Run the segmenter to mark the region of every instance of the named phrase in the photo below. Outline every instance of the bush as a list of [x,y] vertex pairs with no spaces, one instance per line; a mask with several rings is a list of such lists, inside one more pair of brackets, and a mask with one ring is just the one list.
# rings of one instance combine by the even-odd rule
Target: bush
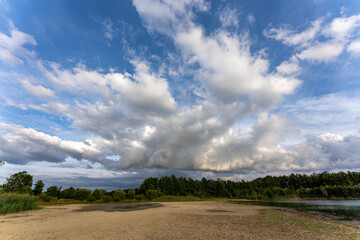
[[114,196],[113,199],[114,202],[120,202],[122,200],[118,197]]
[[146,191],[146,198],[150,200],[151,200],[155,198],[163,196],[162,195],[161,191],[157,190],[152,190],[150,189]]
[[57,198],[61,197],[60,196],[60,195],[62,187],[60,186],[61,187],[56,186],[52,186],[48,188],[47,187],[46,195]]
[[54,198],[48,195],[45,195],[45,196],[41,198],[44,202],[52,202],[50,201],[54,199]]
[[135,199],[139,201],[144,199],[144,197],[141,193],[141,195],[137,195],[136,194]]
[[135,190],[133,189],[131,189],[127,191],[126,196],[127,199],[134,199],[135,197]]
[[103,202],[107,203],[112,201],[112,197],[110,196],[104,196],[103,198]]
[[89,196],[87,199],[88,202],[95,202],[96,200],[94,196]]
[[106,191],[104,190],[96,189],[92,192],[92,196],[97,200],[101,200],[103,197]]
[[81,189],[77,188],[75,191],[74,197],[76,200],[80,200],[81,201],[87,199],[91,194],[91,190],[85,189]]
[[17,212],[35,209],[37,208],[35,197],[34,197],[27,194],[4,193],[6,194],[0,194],[0,214],[10,213],[13,212]]

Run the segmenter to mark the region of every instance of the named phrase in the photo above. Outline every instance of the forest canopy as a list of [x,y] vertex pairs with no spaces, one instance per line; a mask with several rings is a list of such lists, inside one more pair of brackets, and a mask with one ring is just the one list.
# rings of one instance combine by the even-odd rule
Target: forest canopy
[[251,181],[235,181],[219,179],[215,180],[203,178],[200,180],[195,180],[190,178],[171,176],[164,176],[160,178],[152,177],[145,179],[138,189],[121,189],[114,191],[108,191],[104,189],[97,189],[93,190],[71,187],[63,190],[61,186],[49,186],[44,193],[43,190],[45,184],[40,180],[35,183],[33,189],[31,189],[33,183],[31,175],[24,171],[12,175],[0,188],[0,192],[11,192],[32,194],[38,196],[44,201],[49,201],[59,199],[71,199],[79,201],[100,202],[117,202],[125,200],[147,200],[158,199],[165,196],[194,197],[197,199],[214,198],[235,198],[264,200],[269,199],[315,198],[340,198],[344,199],[353,198],[360,198],[360,172],[346,172],[333,173],[323,172],[310,175],[300,174],[291,174],[287,176],[268,176],[255,179]]

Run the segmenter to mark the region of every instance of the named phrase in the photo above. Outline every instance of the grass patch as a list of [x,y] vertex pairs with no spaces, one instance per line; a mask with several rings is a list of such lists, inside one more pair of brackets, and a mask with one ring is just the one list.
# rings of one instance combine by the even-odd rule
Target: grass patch
[[306,217],[300,216],[296,214],[289,214],[275,209],[266,209],[265,217],[266,221],[271,225],[268,227],[273,227],[275,226],[279,229],[286,231],[289,229],[295,229],[314,232],[325,236],[329,236],[329,239],[358,239],[359,235],[355,232],[356,228],[349,226],[345,227],[341,227],[340,225],[324,222],[320,220],[314,219],[310,219]]
[[35,197],[25,194],[7,193],[3,193],[5,194],[0,194],[0,214],[4,214],[9,213],[18,212],[30,210],[37,209],[38,205],[37,205]]

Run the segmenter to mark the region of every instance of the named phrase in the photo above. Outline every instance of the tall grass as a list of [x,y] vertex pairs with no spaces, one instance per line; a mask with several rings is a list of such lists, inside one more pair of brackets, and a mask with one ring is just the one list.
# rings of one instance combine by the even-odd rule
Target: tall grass
[[0,195],[0,214],[1,214],[24,211],[29,210],[35,209],[38,207],[36,203],[35,197],[31,196],[27,194],[6,193],[5,193],[1,194]]

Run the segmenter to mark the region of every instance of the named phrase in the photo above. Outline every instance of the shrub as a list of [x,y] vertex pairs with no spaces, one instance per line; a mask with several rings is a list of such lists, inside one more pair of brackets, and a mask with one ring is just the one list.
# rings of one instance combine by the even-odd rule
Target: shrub
[[35,209],[37,208],[35,197],[34,197],[27,194],[4,193],[6,194],[0,194],[0,214],[10,213],[13,212],[17,212]]
[[141,195],[137,195],[136,194],[135,199],[139,201],[144,199],[144,197],[141,193]]
[[150,189],[146,191],[146,198],[150,200],[151,200],[155,198],[163,196],[162,195],[161,191],[157,190],[152,190]]
[[104,196],[103,198],[103,202],[107,203],[112,201],[112,197],[110,196]]
[[103,197],[106,191],[104,190],[96,189],[92,192],[92,196],[97,200],[101,200]]
[[75,191],[74,197],[76,200],[80,200],[81,201],[87,199],[91,194],[91,190],[85,189],[81,189],[77,188]]
[[49,186],[51,187],[47,188],[46,195],[57,198],[61,197],[60,196],[61,191],[62,187],[60,186],[61,187],[55,186]]
[[55,198],[48,195],[46,195],[41,199],[45,202],[52,202],[50,201],[54,199]]
[[133,189],[131,189],[127,191],[126,196],[127,199],[134,199],[135,197],[135,190]]
[[95,202],[96,200],[94,196],[89,196],[87,199],[88,202]]

